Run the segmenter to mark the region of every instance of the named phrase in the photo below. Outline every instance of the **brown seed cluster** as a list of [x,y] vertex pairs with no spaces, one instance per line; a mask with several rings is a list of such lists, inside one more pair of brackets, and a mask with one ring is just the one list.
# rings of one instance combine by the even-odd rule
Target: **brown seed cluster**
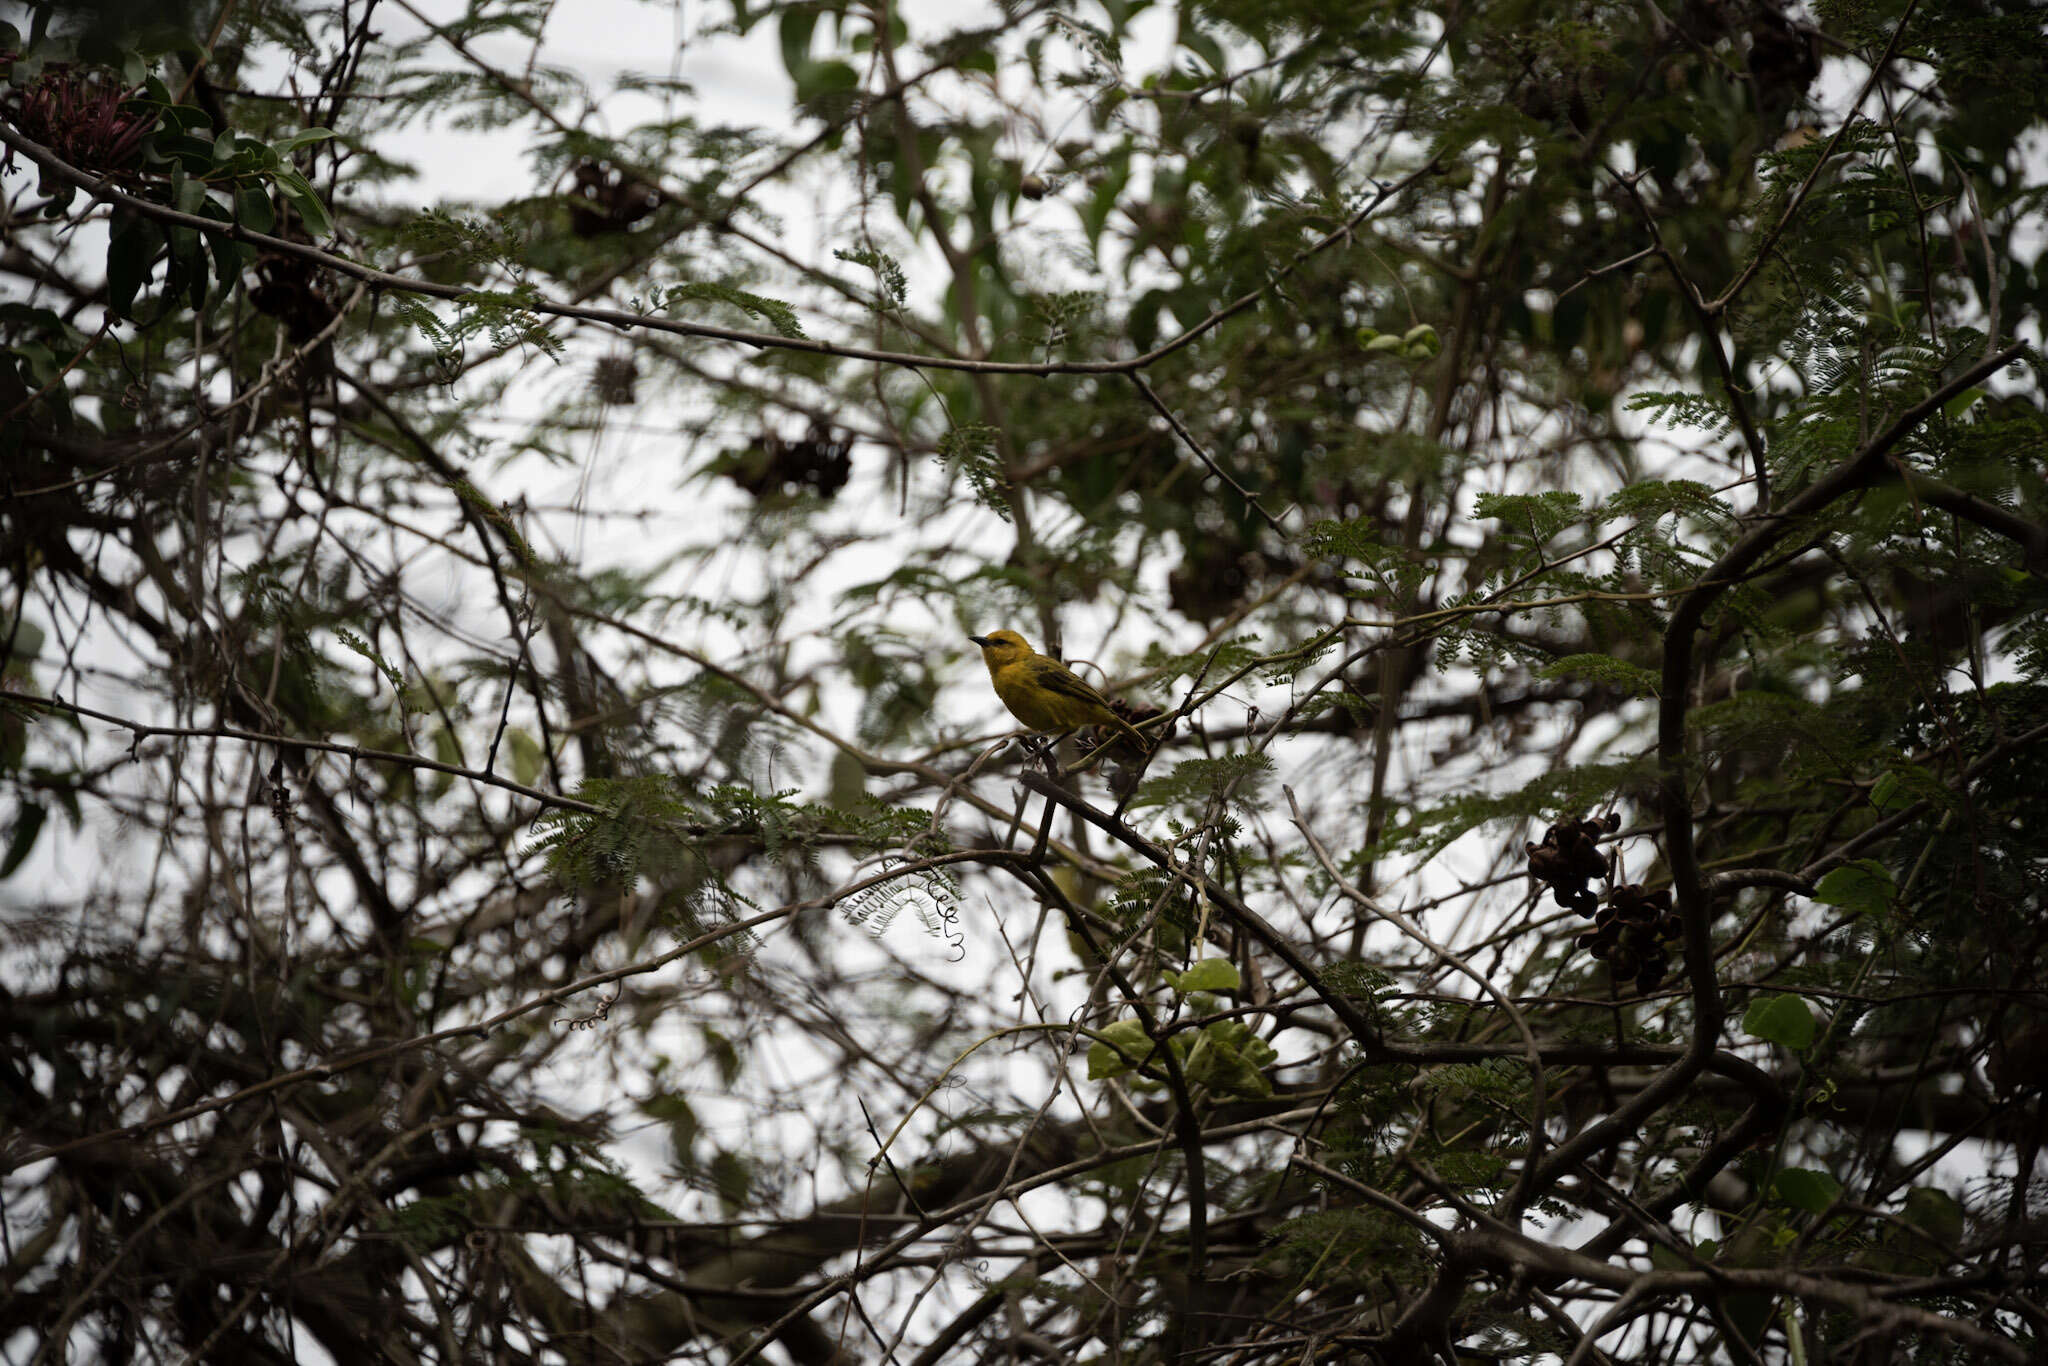
[[771,430],[742,451],[727,455],[725,472],[738,485],[758,498],[774,494],[812,489],[821,499],[830,500],[849,481],[852,438],[839,434],[823,421],[816,421],[801,440],[788,440]]
[[661,205],[664,197],[660,191],[626,172],[614,170],[603,163],[584,159],[572,170],[573,184],[570,199],[571,230],[577,237],[587,239],[607,234],[624,232]]
[[597,399],[602,403],[614,406],[633,406],[637,400],[637,382],[640,377],[635,358],[629,354],[616,354],[599,357],[594,365],[592,389]]
[[[1530,874],[1551,888],[1558,904],[1596,921],[1594,927],[1576,936],[1576,947],[1608,965],[1617,983],[1632,980],[1640,992],[1647,993],[1661,984],[1670,965],[1668,948],[1683,932],[1668,889],[1647,893],[1640,884],[1616,882],[1616,871],[1601,853],[1597,842],[1620,827],[1619,815],[1611,812],[1604,816],[1565,820],[1548,828],[1541,843],[1527,842],[1524,847]],[[1596,879],[1610,884],[1604,897],[1589,884]]]
[[294,343],[303,344],[321,332],[337,317],[339,310],[324,288],[311,262],[277,252],[266,252],[257,259],[256,267],[262,282],[249,290],[249,300],[257,310],[283,322],[288,337]]
[[1565,821],[1548,827],[1542,843],[1525,842],[1529,873],[1552,888],[1558,903],[1584,916],[1593,916],[1600,898],[1587,884],[1594,878],[1608,879],[1608,863],[1598,850],[1598,838],[1619,828],[1620,815],[1610,812],[1606,816]]
[[1680,939],[1683,923],[1673,909],[1669,889],[1647,892],[1638,884],[1615,885],[1608,894],[1607,903],[1596,911],[1594,928],[1577,936],[1576,945],[1597,959],[1607,963],[1617,982],[1633,978],[1638,991],[1645,994],[1659,987],[1669,967],[1667,946]]

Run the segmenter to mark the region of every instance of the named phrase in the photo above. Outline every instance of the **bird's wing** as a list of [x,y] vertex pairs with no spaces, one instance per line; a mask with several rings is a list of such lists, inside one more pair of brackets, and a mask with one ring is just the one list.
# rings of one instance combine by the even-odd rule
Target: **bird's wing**
[[1035,670],[1035,681],[1049,690],[1071,699],[1107,708],[1108,702],[1098,691],[1058,661],[1047,660],[1045,665]]

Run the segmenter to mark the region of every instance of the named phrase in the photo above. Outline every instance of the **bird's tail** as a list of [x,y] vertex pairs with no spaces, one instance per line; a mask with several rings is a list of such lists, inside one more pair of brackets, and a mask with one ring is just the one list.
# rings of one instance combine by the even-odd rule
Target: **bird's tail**
[[1122,717],[1112,714],[1113,726],[1118,733],[1137,747],[1140,754],[1150,754],[1155,747],[1156,741]]

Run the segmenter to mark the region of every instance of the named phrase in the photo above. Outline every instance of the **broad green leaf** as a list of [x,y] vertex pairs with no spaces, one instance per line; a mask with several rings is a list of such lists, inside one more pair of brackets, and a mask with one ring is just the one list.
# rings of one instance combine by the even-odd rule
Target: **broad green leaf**
[[245,185],[236,189],[236,221],[242,226],[252,231],[267,234],[274,228],[276,219],[275,211],[268,194],[259,186]]
[[1129,1018],[1114,1023],[1097,1032],[1088,1054],[1089,1080],[1104,1080],[1129,1072],[1153,1051],[1153,1045],[1140,1020]]
[[1402,339],[1402,354],[1411,359],[1429,359],[1440,353],[1442,348],[1441,340],[1435,328],[1428,324],[1419,324],[1405,333]]
[[273,177],[280,191],[298,214],[309,234],[316,238],[328,236],[333,232],[332,222],[317,194],[309,182],[295,170],[286,165],[274,172]]
[[47,808],[37,802],[24,802],[13,823],[4,857],[0,857],[0,880],[9,877],[19,868],[32,850],[37,838],[47,819]]
[[1877,809],[1888,814],[1911,804],[1915,799],[1904,790],[1904,785],[1897,773],[1886,773],[1877,780],[1871,790],[1871,803]]
[[1873,860],[1858,860],[1829,871],[1817,884],[1814,899],[1859,914],[1881,913],[1892,905],[1897,896],[1897,888],[1889,870]]
[[1774,1181],[1774,1190],[1779,1200],[1786,1204],[1809,1213],[1820,1214],[1831,1206],[1841,1193],[1841,1185],[1838,1179],[1825,1171],[1791,1168],[1778,1172]]
[[814,31],[822,10],[814,5],[794,5],[783,11],[779,27],[779,37],[784,67],[793,80],[800,81],[802,69],[810,64],[810,51]]
[[1241,977],[1236,965],[1226,958],[1212,957],[1193,964],[1185,972],[1164,974],[1170,986],[1182,994],[1200,991],[1215,992],[1235,990],[1241,986]]
[[1255,1099],[1270,1096],[1272,1087],[1262,1070],[1278,1058],[1271,1046],[1255,1036],[1241,1020],[1219,1021],[1206,1027],[1189,1050],[1183,1072],[1189,1081],[1219,1092]]
[[107,262],[107,292],[109,305],[117,315],[132,319],[134,298],[149,274],[165,239],[155,223],[123,210],[116,209],[109,244]]
[[530,787],[543,770],[545,755],[540,745],[528,731],[520,727],[513,727],[507,731],[506,740],[514,780]]
[[1745,1033],[1796,1051],[1804,1050],[1812,1044],[1816,1033],[1814,1017],[1804,1001],[1794,996],[1779,994],[1760,997],[1751,1004],[1743,1017],[1742,1026]]
[[833,60],[808,63],[795,73],[795,87],[799,103],[807,104],[825,95],[857,88],[860,78],[855,68],[845,62]]
[[335,137],[336,133],[329,128],[315,126],[301,130],[286,138],[270,145],[280,158],[289,158],[291,154],[303,146]]
[[1972,386],[1948,401],[1942,408],[1943,417],[1954,420],[1964,415],[1985,397],[1986,391],[1980,386]]
[[1955,1249],[1960,1245],[1965,1231],[1965,1214],[1955,1199],[1943,1191],[1932,1187],[1914,1187],[1908,1192],[1902,1218],[1942,1248]]

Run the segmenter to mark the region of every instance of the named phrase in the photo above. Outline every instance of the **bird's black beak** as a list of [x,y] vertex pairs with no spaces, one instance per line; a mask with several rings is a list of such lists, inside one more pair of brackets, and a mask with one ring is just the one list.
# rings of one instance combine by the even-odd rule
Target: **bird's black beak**
[[977,645],[985,648],[991,643],[988,638],[976,635],[969,635],[967,638]]

